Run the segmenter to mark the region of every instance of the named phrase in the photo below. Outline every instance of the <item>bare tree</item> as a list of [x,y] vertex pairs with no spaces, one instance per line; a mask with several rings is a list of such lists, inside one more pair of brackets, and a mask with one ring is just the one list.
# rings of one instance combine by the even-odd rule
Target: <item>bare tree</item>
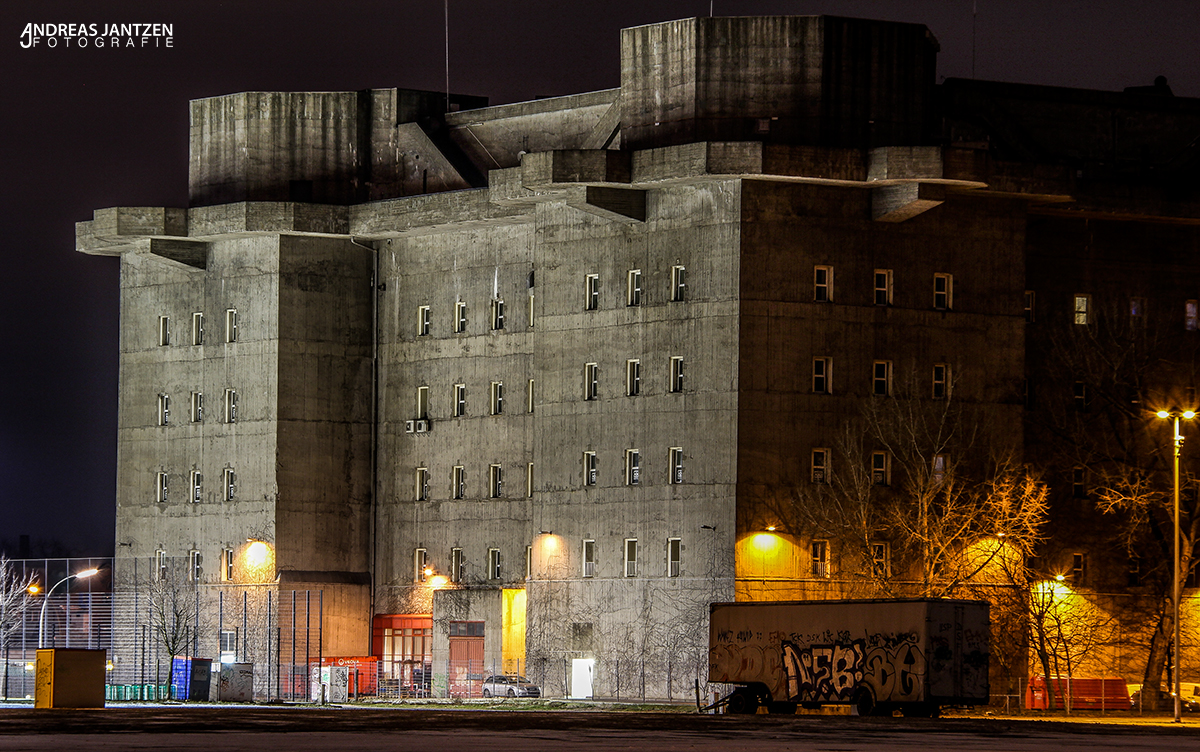
[[29,588],[34,584],[34,575],[30,572],[20,574],[5,555],[0,554],[0,651],[3,655],[5,663],[3,696],[7,697],[8,667],[8,654],[10,641],[14,635],[22,626],[24,613],[31,608]]

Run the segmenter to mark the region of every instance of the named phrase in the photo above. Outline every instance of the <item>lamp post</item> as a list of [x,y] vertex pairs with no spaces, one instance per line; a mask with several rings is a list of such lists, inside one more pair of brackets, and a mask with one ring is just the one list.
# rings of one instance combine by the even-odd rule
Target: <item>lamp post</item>
[[1179,477],[1180,450],[1183,440],[1180,430],[1180,418],[1191,420],[1197,414],[1189,410],[1184,412],[1174,411],[1160,411],[1155,414],[1162,419],[1173,419],[1174,433],[1173,443],[1174,451],[1173,476],[1173,578],[1172,600],[1174,629],[1173,639],[1174,722],[1181,723],[1180,641],[1180,608],[1181,586]]
[[56,588],[72,579],[79,578],[86,578],[97,574],[99,570],[95,568],[91,568],[74,574],[69,575],[56,583],[47,591],[44,597],[43,605],[40,611],[39,626],[39,636],[38,645],[39,649],[44,648],[44,634],[46,609],[51,595]]

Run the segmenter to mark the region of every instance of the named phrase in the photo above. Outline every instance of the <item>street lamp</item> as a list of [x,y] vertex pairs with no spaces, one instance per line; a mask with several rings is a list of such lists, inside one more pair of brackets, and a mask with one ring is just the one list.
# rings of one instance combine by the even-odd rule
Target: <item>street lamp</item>
[[1172,592],[1174,629],[1173,641],[1174,713],[1174,722],[1181,723],[1180,639],[1180,608],[1181,586],[1179,478],[1180,450],[1183,440],[1180,430],[1180,418],[1187,420],[1193,419],[1197,413],[1190,411],[1164,411],[1155,413],[1161,419],[1173,419],[1174,430],[1173,499],[1173,526],[1174,530],[1173,545],[1173,588]]
[[51,595],[56,588],[72,579],[79,578],[87,578],[93,576],[99,572],[97,568],[92,568],[69,575],[56,583],[46,592],[40,613],[39,624],[39,639],[38,643],[39,649],[44,648],[44,633],[46,609]]

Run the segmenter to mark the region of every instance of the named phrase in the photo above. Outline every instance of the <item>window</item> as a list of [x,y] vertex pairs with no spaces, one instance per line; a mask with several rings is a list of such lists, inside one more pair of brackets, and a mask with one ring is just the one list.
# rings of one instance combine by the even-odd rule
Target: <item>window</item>
[[876,269],[874,272],[874,304],[878,306],[887,306],[892,305],[893,297],[893,291],[892,270],[888,269]]
[[1085,582],[1086,574],[1086,557],[1084,553],[1072,553],[1072,568],[1071,577],[1073,582],[1077,584],[1081,584]]
[[465,466],[457,465],[452,468],[452,498],[457,499],[461,499],[465,498]]
[[455,384],[453,387],[453,398],[452,402],[453,408],[453,417],[461,417],[465,415],[465,384]]
[[873,575],[880,578],[886,578],[890,576],[890,564],[889,547],[886,542],[875,542],[870,544],[870,550],[872,570]]
[[527,463],[526,484],[526,498],[533,498],[534,488],[534,463]]
[[814,302],[831,302],[833,294],[833,267],[829,266],[816,266],[814,269]]
[[1074,323],[1078,325],[1085,325],[1089,324],[1090,308],[1090,295],[1084,294],[1076,294],[1074,297]]
[[1087,385],[1081,381],[1075,381],[1073,387],[1073,403],[1074,409],[1078,412],[1086,412],[1088,405]]
[[202,501],[202,483],[203,477],[201,472],[193,470],[190,475],[191,481],[191,501],[195,503]]
[[166,580],[168,573],[168,564],[165,550],[160,549],[155,551],[155,558],[154,565],[158,580]]
[[1073,469],[1072,476],[1072,487],[1073,497],[1079,499],[1086,498],[1085,468],[1078,467]]
[[626,450],[626,485],[636,485],[640,484],[640,451],[635,449]]
[[934,308],[938,310],[951,310],[953,303],[953,276],[949,274],[943,274],[939,273],[934,275]]
[[528,328],[533,328],[535,323],[535,297],[532,292],[528,295],[527,324]]
[[832,362],[832,358],[824,357],[813,357],[812,382],[812,389],[813,393],[822,394],[827,394],[831,393],[832,379],[831,381]]
[[163,394],[158,394],[158,424],[162,426],[169,425],[170,413],[170,399],[169,395]]
[[1035,291],[1025,291],[1024,296],[1024,316],[1026,323],[1033,323],[1035,320],[1035,308],[1036,296]]
[[457,301],[455,308],[454,333],[465,333],[467,326],[467,308],[466,303],[462,301]]
[[933,458],[931,469],[931,480],[936,485],[940,485],[944,482],[947,470],[948,458],[947,454],[935,454]]
[[488,579],[495,580],[501,579],[501,559],[500,550],[496,548],[490,548],[488,551]]
[[636,359],[627,360],[627,396],[637,396],[640,392],[640,361]]
[[637,269],[628,271],[627,280],[627,306],[640,306],[642,303],[642,273],[640,269]]
[[535,379],[529,379],[527,383],[527,413],[534,413],[535,401]]
[[686,286],[686,270],[684,266],[680,265],[674,265],[671,270],[671,295],[670,300],[673,302],[679,302],[685,300]]
[[1130,557],[1128,562],[1127,573],[1127,587],[1137,587],[1141,585],[1141,572],[1140,559],[1136,557]]
[[582,576],[586,578],[594,577],[596,565],[595,552],[595,540],[585,539],[582,543]]
[[238,341],[238,313],[236,309],[226,309],[226,343],[233,343]]
[[527,545],[525,549],[525,579],[532,579],[533,573],[533,549],[532,545]]
[[225,419],[227,423],[235,423],[238,419],[238,398],[236,390],[232,389],[225,389]]
[[585,278],[585,310],[597,310],[599,301],[599,276],[595,274],[588,274]]
[[170,319],[166,316],[160,316],[158,319],[158,342],[159,346],[166,346],[170,345]]
[[225,468],[223,471],[223,497],[224,501],[231,501],[235,500],[236,482],[236,476],[235,471],[231,468]]
[[1138,297],[1130,297],[1130,316],[1134,318],[1139,318],[1144,316],[1145,306],[1145,302],[1144,298]]
[[204,317],[202,312],[194,312],[192,316],[192,346],[199,346],[204,344]]
[[231,663],[236,662],[237,652],[237,629],[221,629],[219,633],[220,663]]
[[877,396],[889,396],[891,392],[891,361],[875,361],[873,364],[873,380],[872,393]]
[[477,621],[451,621],[449,625],[449,637],[462,637],[469,636],[480,637],[484,636],[484,632],[485,622]]
[[491,498],[501,498],[503,495],[503,473],[502,466],[498,464],[494,464],[489,466],[489,486]]
[[427,576],[426,572],[427,568],[427,550],[424,548],[416,548],[414,552],[414,581],[419,582],[424,582]]
[[203,559],[202,554],[197,550],[191,550],[189,553],[189,580],[196,582],[201,582],[203,574],[202,563]]
[[431,308],[427,305],[418,307],[418,321],[417,332],[418,336],[429,336],[431,329]]
[[168,501],[168,473],[159,471],[156,475],[156,502],[164,503]]
[[1185,304],[1185,329],[1188,331],[1196,331],[1198,327],[1198,319],[1200,319],[1200,313],[1198,313],[1198,304],[1196,300],[1188,300]]
[[673,447],[669,449],[668,465],[669,469],[669,484],[683,484],[684,457],[683,449],[680,447]]
[[200,392],[191,392],[191,422],[201,422],[203,418],[203,394]]
[[679,577],[681,572],[681,539],[677,538],[669,538],[667,549],[667,577]]
[[418,419],[428,419],[428,406],[429,386],[421,386],[417,388],[416,401],[416,410],[415,417]]
[[626,539],[624,543],[624,567],[625,577],[636,577],[638,573],[637,561],[638,551],[637,539]]
[[932,397],[935,399],[945,399],[949,393],[948,389],[950,368],[947,364],[934,364],[932,378]]
[[229,582],[234,581],[234,564],[235,550],[227,548],[222,550],[222,581]]
[[679,393],[683,392],[684,382],[684,360],[682,356],[672,356],[670,362],[670,391],[673,393]]
[[583,452],[583,481],[585,486],[593,486],[597,484],[598,476],[598,462],[596,453],[591,451]]
[[829,577],[829,545],[828,541],[822,540],[813,540],[811,547],[811,574],[815,577]]
[[492,415],[500,415],[503,411],[503,390],[504,392],[503,382],[493,381],[490,386],[490,409]]
[[491,330],[500,330],[504,329],[505,313],[505,305],[503,300],[497,299],[492,301]]
[[598,364],[594,363],[587,363],[585,366],[584,383],[585,393],[584,400],[594,400],[598,399]]
[[462,549],[457,547],[451,550],[450,566],[449,577],[451,582],[457,583],[462,581],[464,570],[464,562]]
[[429,472],[427,467],[417,467],[415,473],[415,500],[420,501],[428,500],[429,496]]
[[812,483],[819,484],[823,484],[828,483],[829,450],[825,448],[817,448],[812,450],[811,471],[811,477]]
[[877,485],[888,485],[890,481],[890,460],[889,456],[886,452],[878,451],[874,451],[871,458],[872,482]]

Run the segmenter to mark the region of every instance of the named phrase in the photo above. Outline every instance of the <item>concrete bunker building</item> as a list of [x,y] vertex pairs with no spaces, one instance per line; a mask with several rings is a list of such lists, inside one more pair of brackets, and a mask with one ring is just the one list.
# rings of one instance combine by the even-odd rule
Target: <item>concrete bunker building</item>
[[[622,31],[620,88],[489,108],[481,98],[397,89],[323,93],[246,92],[191,102],[189,206],[103,208],[77,227],[78,251],[121,258],[121,312],[116,581],[129,587],[179,576],[194,584],[210,616],[218,593],[233,625],[234,652],[289,655],[287,601],[322,591],[323,655],[380,656],[400,685],[426,685],[436,694],[465,694],[481,672],[527,672],[551,694],[569,693],[573,669],[592,667],[591,693],[680,697],[707,668],[707,605],[714,601],[854,595],[853,556],[781,516],[780,506],[843,472],[839,441],[864,421],[862,404],[910,389],[944,399],[949,389],[980,416],[980,445],[1027,455],[1055,442],[1033,418],[1073,404],[1072,385],[1053,376],[1056,319],[1069,331],[1082,294],[1096,307],[1136,298],[1194,340],[1183,313],[1200,295],[1195,184],[1200,102],[1149,92],[1108,93],[936,77],[937,40],[921,25],[826,17],[690,18]],[[243,593],[272,593],[275,634],[248,648]],[[1058,520],[1099,515],[1074,496],[1074,467],[1051,467]],[[864,447],[877,484],[901,483],[885,446]],[[230,650],[224,623],[196,635],[201,654]],[[1088,585],[1123,576],[1127,565],[1094,556]],[[1070,559],[1082,539],[1069,530],[1044,555]],[[1146,388],[1182,395],[1180,382]],[[755,541],[771,528],[769,551]]]

